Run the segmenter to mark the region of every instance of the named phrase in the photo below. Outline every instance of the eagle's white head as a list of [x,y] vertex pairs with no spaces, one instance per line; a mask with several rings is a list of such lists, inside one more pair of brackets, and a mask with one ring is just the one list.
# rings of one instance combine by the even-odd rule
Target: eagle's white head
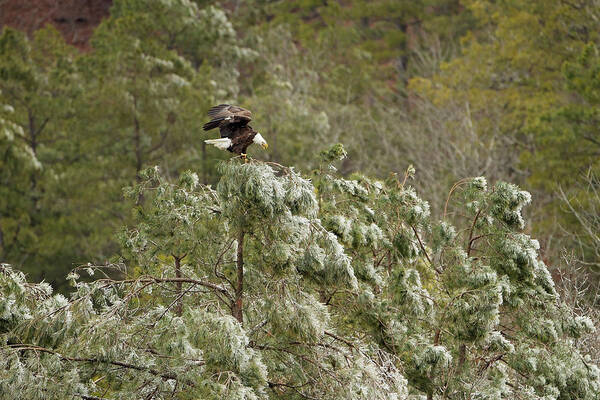
[[266,150],[268,148],[268,144],[265,139],[264,139],[260,133],[258,133],[254,136],[253,141],[253,143],[255,143],[261,146]]

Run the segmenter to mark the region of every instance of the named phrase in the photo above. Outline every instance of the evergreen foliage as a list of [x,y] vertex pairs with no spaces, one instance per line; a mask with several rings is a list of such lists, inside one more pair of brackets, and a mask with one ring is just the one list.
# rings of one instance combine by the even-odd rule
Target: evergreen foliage
[[[92,51],[86,54],[78,54],[64,42],[57,31],[50,27],[40,30],[30,42],[23,33],[6,28],[0,38],[0,85],[1,93],[4,161],[2,190],[6,190],[0,215],[0,260],[20,264],[35,280],[44,279],[62,286],[66,273],[74,264],[89,259],[104,263],[119,248],[113,239],[114,230],[132,220],[128,210],[131,204],[124,201],[120,188],[141,180],[141,171],[159,162],[172,178],[199,161],[203,167],[201,178],[207,183],[215,171],[206,154],[188,144],[195,141],[198,123],[215,98],[234,97],[238,92],[236,63],[253,56],[252,50],[235,45],[235,33],[224,12],[212,6],[200,10],[194,2],[154,2],[115,1],[111,16],[97,28],[91,40]],[[213,52],[213,42],[220,43],[221,52]],[[23,161],[29,153],[34,163]],[[216,88],[216,82],[227,82]],[[161,35],[155,34],[158,25]]]
[[[165,179],[156,167],[141,172],[140,182],[125,191],[133,200],[143,196],[145,203],[136,207],[139,223],[121,233],[121,261],[105,266],[86,265],[76,269],[68,277],[75,291],[68,297],[53,293],[49,284],[29,284],[22,273],[4,264],[1,273],[0,331],[3,371],[0,375],[2,397],[110,399],[125,398],[198,398],[231,399],[290,398],[349,399],[470,398],[595,399],[600,392],[600,370],[576,350],[575,342],[595,331],[591,320],[575,315],[559,298],[545,264],[539,259],[537,242],[522,232],[521,208],[531,200],[528,193],[502,181],[490,187],[483,178],[465,179],[451,190],[444,220],[432,222],[428,203],[420,199],[410,184],[414,170],[384,182],[357,175],[343,179],[327,161],[307,179],[288,167],[273,163],[254,161],[244,164],[235,159],[221,163],[217,188],[201,184],[195,172],[185,172],[175,184]],[[345,152],[340,145],[323,154],[324,160],[343,157]],[[460,214],[461,225],[453,226],[446,220],[451,213]]]
[[[78,89],[71,74],[74,52],[64,42],[56,30],[49,28],[38,32],[30,42],[23,33],[6,28],[0,38],[0,121],[2,161],[0,161],[2,181],[0,185],[0,260],[29,265],[46,265],[52,262],[68,265],[77,259],[78,247],[72,245],[73,238],[78,235],[78,227],[67,226],[74,222],[66,217],[68,207],[60,199],[61,166],[70,164],[73,158],[65,125],[74,112],[75,104],[72,97],[77,95]],[[52,280],[57,276],[49,269],[47,279]]]
[[[15,124],[23,128],[23,135],[2,134],[2,149],[11,149],[2,160],[3,192],[0,214],[0,258],[21,265],[32,278],[59,283],[72,264],[86,260],[106,262],[118,247],[111,234],[121,225],[133,221],[120,189],[137,181],[145,168],[158,164],[167,176],[176,179],[184,170],[197,167],[202,183],[215,183],[218,175],[215,166],[225,155],[205,149],[197,129],[207,107],[218,102],[239,103],[255,111],[257,128],[267,136],[272,147],[266,159],[293,165],[305,171],[318,167],[312,154],[342,140],[350,156],[339,167],[344,176],[356,170],[379,177],[408,163],[416,165],[423,196],[441,211],[447,187],[460,178],[484,174],[493,180],[510,180],[533,190],[541,205],[531,220],[545,253],[554,260],[560,246],[544,246],[557,236],[558,223],[578,232],[578,221],[559,207],[554,194],[558,183],[569,197],[588,196],[576,184],[582,174],[596,169],[594,122],[598,5],[593,1],[484,1],[428,0],[417,3],[406,1],[247,1],[232,7],[221,1],[161,1],[115,0],[110,15],[94,32],[88,53],[75,52],[51,26],[36,33],[33,38],[5,28],[0,45],[2,124],[12,133]],[[17,154],[33,153],[37,162],[22,164]],[[588,251],[583,255],[593,263],[598,257]]]
[[[536,233],[544,233],[555,245],[546,251],[554,257],[561,244],[573,246],[572,238],[568,237],[564,243],[559,240],[565,235],[557,225],[561,225],[579,234],[583,233],[571,214],[565,212],[562,201],[554,194],[561,189],[573,197],[586,197],[585,191],[579,189],[588,172],[598,173],[598,148],[594,106],[597,102],[597,49],[600,39],[598,26],[599,4],[594,1],[566,2],[561,0],[500,2],[484,0],[463,1],[475,19],[474,29],[461,39],[462,51],[456,57],[440,64],[440,69],[430,77],[415,76],[409,86],[420,95],[442,108],[467,108],[471,126],[477,133],[479,139],[498,146],[493,162],[501,171],[498,176],[527,186],[543,203],[538,212],[534,212],[534,228]],[[590,253],[580,255],[589,259]]]
[[[0,40],[0,398],[128,399],[132,398],[239,399],[597,399],[600,389],[595,323],[581,306],[584,289],[563,297],[565,280],[554,282],[546,264],[562,250],[553,240],[558,226],[584,233],[564,243],[580,250],[586,265],[598,265],[598,93],[600,10],[597,0],[532,0],[320,1],[114,0],[111,15],[96,28],[86,53],[74,50],[49,26],[30,36],[5,27]],[[236,102],[254,111],[253,125],[268,138],[271,151],[245,165],[203,146],[200,126],[210,105]],[[538,207],[526,208],[532,197],[507,179],[533,191]],[[528,235],[531,231],[542,233],[541,244]],[[403,175],[394,173],[413,163]]]

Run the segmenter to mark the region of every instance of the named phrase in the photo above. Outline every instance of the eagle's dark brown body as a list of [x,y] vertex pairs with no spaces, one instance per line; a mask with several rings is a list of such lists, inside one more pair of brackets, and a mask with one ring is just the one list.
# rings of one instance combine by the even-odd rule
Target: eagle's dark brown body
[[228,147],[227,150],[233,153],[238,154],[245,154],[249,145],[253,143],[253,140],[257,133],[249,125],[245,125],[245,126],[233,128],[231,136],[224,136],[224,130],[226,129],[221,128],[221,137],[229,137],[232,141],[231,146]]
[[[231,143],[227,150],[236,154],[245,154],[248,147],[252,144],[254,139],[258,132],[252,129],[248,124],[252,119],[251,112],[243,108],[226,104],[223,104],[213,107],[209,110],[208,114],[212,119],[202,127],[206,131],[219,127],[221,138],[227,138],[231,140]],[[214,140],[208,142],[217,142]]]

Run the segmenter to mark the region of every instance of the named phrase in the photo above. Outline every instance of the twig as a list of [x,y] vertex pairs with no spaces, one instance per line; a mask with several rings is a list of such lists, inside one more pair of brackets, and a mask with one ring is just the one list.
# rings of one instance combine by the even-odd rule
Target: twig
[[470,256],[472,245],[473,239],[472,241],[475,226],[478,219],[481,214],[482,210],[483,209],[479,209],[476,214],[471,225],[469,233],[468,247],[467,250],[467,256]]
[[434,269],[438,274],[440,274],[444,271],[439,270],[433,263],[426,250],[416,229],[413,225],[410,225],[410,226],[414,233],[417,239],[421,249],[426,258],[429,263]]
[[107,399],[102,397],[92,396],[75,393],[73,395],[81,398],[85,400],[109,400]]
[[444,211],[442,219],[445,219],[447,214],[447,210],[450,198],[454,191],[460,186],[468,181],[469,180],[474,178],[471,177],[467,177],[469,178],[464,178],[458,181],[453,185],[448,194],[445,204]]
[[333,333],[328,331],[324,331],[324,334],[329,336],[335,339],[344,343],[348,346],[354,348],[355,348],[355,345],[351,342]]

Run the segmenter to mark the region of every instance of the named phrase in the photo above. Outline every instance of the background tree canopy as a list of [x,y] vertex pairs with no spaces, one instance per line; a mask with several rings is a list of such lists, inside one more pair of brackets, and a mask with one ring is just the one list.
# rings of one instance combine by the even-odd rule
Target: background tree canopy
[[[590,334],[598,323],[600,254],[598,105],[600,101],[600,4],[595,0],[531,0],[321,1],[114,0],[106,16],[107,0],[93,6],[61,5],[36,19],[52,22],[29,35],[7,25],[22,27],[12,0],[5,0],[0,39],[0,250],[2,299],[0,321],[5,369],[0,381],[1,393],[27,392],[30,398],[262,398],[408,398],[507,398],[582,399],[598,396],[598,341]],[[213,135],[200,130],[210,106],[226,102],[253,110],[253,126],[269,141],[269,152],[249,154],[264,160],[242,165],[202,142]],[[523,209],[531,193],[537,206]]]

